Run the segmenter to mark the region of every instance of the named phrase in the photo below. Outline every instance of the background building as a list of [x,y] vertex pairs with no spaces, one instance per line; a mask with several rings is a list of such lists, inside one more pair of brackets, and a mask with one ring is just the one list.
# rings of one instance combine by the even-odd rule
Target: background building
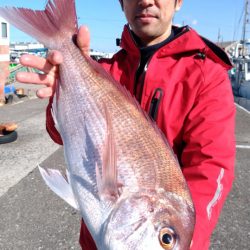
[[0,103],[1,105],[1,101],[5,100],[4,95],[4,88],[5,82],[9,74],[9,45],[10,41],[9,36],[9,25],[5,20],[0,17]]

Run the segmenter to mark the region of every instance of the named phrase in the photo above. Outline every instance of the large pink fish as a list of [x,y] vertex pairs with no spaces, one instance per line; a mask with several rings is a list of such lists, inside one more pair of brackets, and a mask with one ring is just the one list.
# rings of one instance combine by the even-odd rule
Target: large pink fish
[[58,50],[62,53],[64,60],[60,67],[60,80],[56,87],[56,94],[54,100],[53,111],[57,125],[63,141],[66,162],[69,175],[69,181],[83,218],[98,248],[102,250],[110,249],[115,250],[189,249],[194,227],[195,217],[193,203],[186,183],[181,170],[175,157],[166,140],[155,124],[151,121],[129,93],[107,73],[103,69],[100,65],[87,56],[82,55],[74,42],[74,37],[77,32],[77,21],[74,0],[49,0],[44,11],[37,11],[20,8],[0,8],[0,15],[16,27],[34,37],[50,49]]

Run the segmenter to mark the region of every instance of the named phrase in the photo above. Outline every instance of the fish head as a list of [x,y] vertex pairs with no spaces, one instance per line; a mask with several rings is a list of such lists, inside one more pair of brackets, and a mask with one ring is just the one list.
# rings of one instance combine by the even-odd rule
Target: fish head
[[123,250],[127,249],[140,250],[138,249],[149,250],[180,250],[189,249],[194,228],[194,208],[187,201],[173,193],[149,191],[141,193],[135,193],[119,201],[113,210],[105,224],[102,233],[103,241],[107,249]]

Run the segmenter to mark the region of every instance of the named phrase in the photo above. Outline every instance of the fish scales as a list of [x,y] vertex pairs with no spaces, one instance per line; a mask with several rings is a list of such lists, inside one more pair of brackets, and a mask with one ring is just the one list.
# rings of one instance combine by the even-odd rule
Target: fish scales
[[[180,175],[177,164],[172,156],[172,152],[165,145],[161,137],[157,137],[153,127],[144,116],[143,112],[138,112],[137,107],[127,100],[127,99],[116,86],[93,70],[88,63],[84,63],[78,49],[73,44],[65,49],[65,58],[67,58],[61,67],[62,75],[62,86],[67,86],[71,88],[77,103],[73,103],[73,107],[79,106],[84,108],[86,115],[91,117],[90,122],[93,123],[93,120],[100,120],[100,116],[105,120],[101,114],[103,114],[103,104],[107,103],[113,121],[114,136],[116,141],[117,155],[117,164],[119,168],[118,172],[122,179],[124,185],[134,187],[143,187],[153,189],[158,186],[178,193],[179,183],[176,186],[176,181]],[[102,136],[99,131],[105,124],[94,130],[93,138],[99,138],[100,143],[96,143],[100,149],[103,144]],[[83,73],[74,79],[74,75],[67,73],[76,71]],[[86,97],[90,95],[89,104],[89,109],[86,108]],[[75,123],[71,125],[69,126],[76,130],[79,125]],[[175,182],[170,181],[166,188],[166,178],[175,180]],[[83,82],[86,87],[81,91],[74,91],[82,88]],[[129,183],[133,175],[137,178],[131,183]],[[69,120],[75,120],[75,119],[70,112]],[[79,100],[84,100],[83,105],[79,105]],[[70,81],[76,82],[73,84],[65,84]],[[74,109],[67,104],[67,107],[71,110]],[[75,116],[79,117],[79,112],[76,112]],[[126,127],[118,126],[123,123]],[[126,169],[124,174],[122,169]],[[131,168],[130,172],[127,168]],[[71,102],[73,98],[70,98]],[[122,103],[125,105],[120,105]]]
[[[73,0],[49,0],[45,12],[24,9],[0,8],[0,14],[16,26],[42,42],[50,49],[57,49],[62,53],[64,60],[59,69],[60,75],[54,98],[53,111],[64,145],[64,153],[69,173],[69,180],[84,220],[98,248],[102,250],[153,249],[189,249],[195,220],[194,209],[188,188],[177,161],[166,140],[156,126],[139,107],[135,101],[121,85],[113,80],[99,65],[86,55],[82,55],[74,42],[77,30],[75,6]],[[164,242],[163,234],[172,239],[168,246]],[[63,15],[67,9],[67,16]]]

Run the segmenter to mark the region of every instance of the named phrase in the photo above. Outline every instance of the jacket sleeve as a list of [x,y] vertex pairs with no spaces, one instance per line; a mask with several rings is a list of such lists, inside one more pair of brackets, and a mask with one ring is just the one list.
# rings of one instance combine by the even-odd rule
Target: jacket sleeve
[[225,200],[231,188],[234,177],[235,147],[235,107],[231,87],[227,73],[221,66],[210,67],[210,71],[204,73],[204,82],[200,89],[193,107],[186,120],[184,126],[184,133],[183,137],[185,145],[182,155],[183,172],[189,186],[194,203],[196,212],[196,222],[191,250],[208,249],[210,237],[215,227]]
[[61,137],[59,133],[55,127],[55,125],[51,112],[52,105],[53,101],[53,97],[50,97],[48,107],[47,105],[46,114],[46,127],[47,131],[50,136],[52,140],[58,144],[62,145],[63,143]]

